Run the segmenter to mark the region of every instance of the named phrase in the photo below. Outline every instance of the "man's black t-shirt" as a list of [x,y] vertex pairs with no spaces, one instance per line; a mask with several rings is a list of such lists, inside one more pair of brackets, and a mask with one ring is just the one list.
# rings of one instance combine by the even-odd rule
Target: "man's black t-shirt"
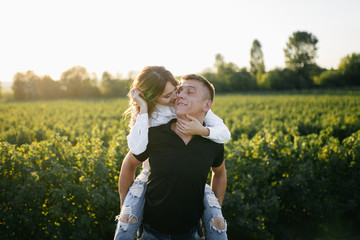
[[209,172],[211,167],[217,167],[221,165],[224,159],[224,145],[216,143],[200,136],[194,136],[186,146],[184,142],[175,132],[171,130],[171,124],[177,120],[173,119],[167,124],[156,127],[149,128],[149,142],[145,152],[135,156],[139,161],[143,161],[149,158],[151,169],[147,186],[145,201],[144,216],[144,221],[153,227],[165,233],[172,234],[180,234],[185,232],[196,226],[203,212],[203,205],[204,189]]

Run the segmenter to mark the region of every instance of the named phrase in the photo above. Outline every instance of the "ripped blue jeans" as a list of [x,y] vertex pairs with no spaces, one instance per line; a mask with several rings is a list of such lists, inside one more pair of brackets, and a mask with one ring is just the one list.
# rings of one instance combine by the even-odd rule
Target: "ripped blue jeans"
[[[114,240],[134,240],[141,223],[145,201],[146,184],[148,179],[149,171],[146,169],[141,171],[130,188],[126,196],[121,210],[120,215],[116,216],[117,224],[115,232]],[[203,202],[204,202],[204,212],[202,218],[203,224],[205,228],[205,235],[207,240],[226,240],[227,236],[226,232],[227,228],[226,220],[223,218],[220,206],[218,200],[208,184],[206,184]]]
[[226,240],[227,238],[226,229],[227,231],[227,225],[226,221],[223,217],[220,204],[219,204],[218,200],[208,184],[206,184],[205,187],[204,200],[203,198],[204,208],[204,212],[202,218],[203,224],[205,227],[205,235],[207,240]]

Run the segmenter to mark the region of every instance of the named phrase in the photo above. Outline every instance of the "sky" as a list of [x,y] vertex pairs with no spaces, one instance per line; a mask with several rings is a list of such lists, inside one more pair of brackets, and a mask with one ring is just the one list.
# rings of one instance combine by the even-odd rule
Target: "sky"
[[360,54],[360,0],[304,0],[300,1],[290,0],[110,0],[0,0],[0,77],[3,87],[10,84],[15,73],[33,70],[38,76],[49,75],[55,80],[60,79],[61,73],[74,66],[84,66],[90,74],[96,74],[100,80],[103,72],[107,71],[115,76],[127,77],[129,73],[137,72],[147,65],[163,65],[176,76],[192,73],[201,73],[204,69],[213,67],[216,54],[221,54],[226,62],[231,62],[240,67],[249,67],[251,43],[256,39],[261,42],[266,70],[285,67],[284,48],[293,32],[306,31],[316,36],[319,41],[316,62],[320,67],[336,69],[342,57],[355,52]]

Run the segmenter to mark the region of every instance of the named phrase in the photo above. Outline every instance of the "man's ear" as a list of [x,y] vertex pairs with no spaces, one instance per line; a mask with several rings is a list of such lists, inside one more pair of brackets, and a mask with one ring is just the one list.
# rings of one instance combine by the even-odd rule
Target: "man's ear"
[[208,112],[210,109],[212,105],[212,101],[210,100],[206,100],[203,106],[203,109],[201,109],[205,112]]

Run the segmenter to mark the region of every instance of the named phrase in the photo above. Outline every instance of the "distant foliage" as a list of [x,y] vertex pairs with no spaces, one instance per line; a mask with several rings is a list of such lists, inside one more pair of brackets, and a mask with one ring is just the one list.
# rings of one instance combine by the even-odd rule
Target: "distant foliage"
[[286,60],[286,64],[287,68],[300,71],[307,65],[315,63],[315,59],[317,56],[317,51],[318,47],[317,46],[318,40],[316,36],[310,33],[303,31],[296,31],[289,37],[289,41],[286,43],[286,47],[284,50]]
[[[343,58],[340,63],[338,69],[331,69],[329,70],[322,68],[316,64],[315,60],[317,48],[317,38],[312,34],[305,32],[295,32],[289,39],[285,50],[286,64],[286,68],[276,68],[266,72],[260,41],[254,40],[250,53],[250,71],[245,67],[240,68],[235,64],[231,62],[226,62],[224,58],[221,54],[216,54],[215,59],[214,67],[203,70],[201,74],[205,76],[215,86],[217,93],[223,93],[274,90],[278,91],[289,90],[296,90],[320,88],[342,88],[360,86],[360,54],[354,53]],[[61,76],[60,80],[54,80],[49,76],[38,76],[32,71],[28,71],[24,73],[16,73],[13,78],[13,86],[14,98],[17,100],[36,100],[74,98],[107,98],[126,97],[132,82],[136,75],[134,72],[130,77],[124,79],[119,77],[115,77],[105,71],[102,75],[100,83],[96,76],[89,74],[85,68],[80,66],[75,66],[65,71]]]
[[223,56],[220,54],[215,55],[215,67],[216,71],[215,73],[210,71],[205,70],[202,74],[215,86],[217,92],[228,92],[247,91],[256,90],[256,80],[245,68],[239,69],[235,64],[231,63],[226,63]]
[[251,55],[250,62],[250,72],[254,77],[261,76],[265,71],[265,66],[264,62],[263,55],[260,42],[256,39],[253,42],[252,47],[250,51],[250,57]]
[[[353,53],[341,59],[338,69],[333,69],[329,70],[322,68],[316,64],[316,60],[318,47],[318,40],[316,36],[311,33],[303,31],[295,31],[289,38],[284,49],[286,68],[276,68],[266,72],[260,43],[256,38],[253,42],[250,53],[250,68],[249,72],[244,68],[239,68],[233,62],[226,63],[223,56],[218,53],[215,57],[215,69],[205,69],[202,74],[213,82],[218,92],[232,92],[262,90],[295,90],[321,88],[340,88],[356,86],[360,86],[360,54]],[[247,76],[243,75],[246,73],[251,73]]]
[[125,80],[120,80],[113,77],[110,73],[106,72],[104,72],[102,76],[101,83],[102,92],[104,97],[124,97],[128,95],[130,84],[131,86],[131,79]]
[[96,77],[90,75],[84,67],[79,66],[75,66],[62,73],[60,80],[54,80],[49,76],[38,76],[32,71],[28,71],[24,73],[16,73],[13,78],[13,83],[12,87],[14,94],[15,100],[34,100],[76,98],[98,98],[102,97],[106,98],[117,97],[126,97],[129,90],[130,83],[130,79],[119,79],[112,77],[109,73],[105,72],[104,73],[100,84]]
[[345,56],[347,57],[342,58],[338,67],[338,70],[342,76],[344,81],[344,85],[349,86],[360,86],[360,53],[352,53],[352,54]]
[[[360,220],[358,214],[360,210],[360,98],[359,92],[341,93],[330,95],[239,95],[217,96],[212,109],[228,126],[232,134],[232,140],[224,145],[228,182],[227,190],[223,205],[223,212],[228,224],[228,239],[358,239]],[[127,99],[110,100],[67,100],[7,103],[0,103],[0,233],[0,239],[112,239],[115,231],[115,216],[119,213],[118,177],[122,161],[128,151],[126,137],[129,132],[128,121],[122,114],[127,107]]]
[[321,74],[314,76],[314,80],[315,84],[321,87],[349,87],[360,86],[360,54],[356,53],[353,53],[341,59],[337,70],[332,69],[321,72]]
[[263,75],[262,78],[261,82],[261,86],[263,89],[282,90],[286,90],[297,89],[297,85],[299,85],[302,81],[302,77],[297,75],[293,70],[287,69],[276,69],[271,71],[270,71]]
[[322,72],[319,76],[315,76],[314,79],[314,83],[319,86],[335,87],[343,87],[347,84],[345,84],[343,76],[339,71],[335,70],[331,69],[333,70],[329,70]]

